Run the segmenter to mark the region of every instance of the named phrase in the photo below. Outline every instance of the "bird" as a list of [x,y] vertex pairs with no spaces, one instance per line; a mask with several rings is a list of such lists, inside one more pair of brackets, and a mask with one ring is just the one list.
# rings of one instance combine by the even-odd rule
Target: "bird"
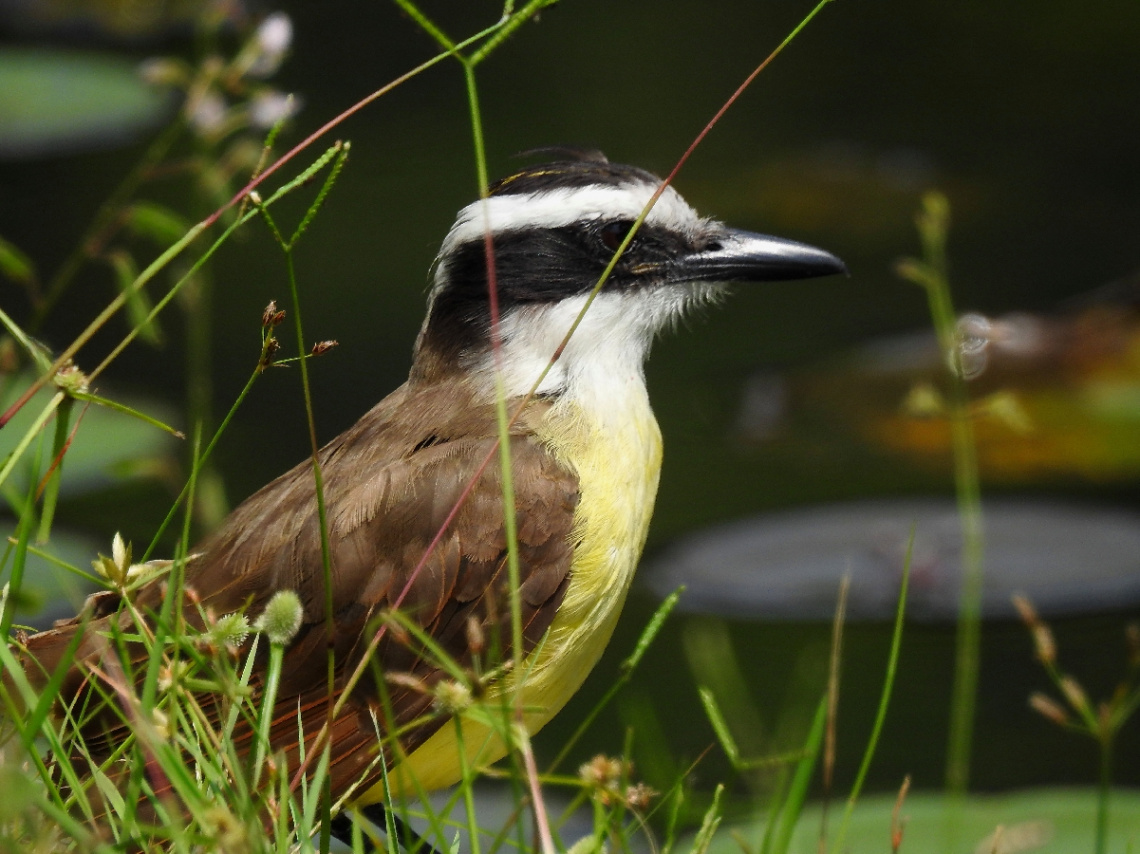
[[[279,591],[294,591],[301,605],[300,627],[287,646],[268,738],[294,774],[326,726],[332,799],[361,807],[403,794],[457,783],[464,767],[485,766],[506,754],[505,740],[478,720],[464,721],[463,748],[435,689],[453,679],[454,667],[482,669],[485,698],[520,695],[525,729],[536,733],[577,691],[610,640],[646,540],[659,480],[663,441],[647,395],[644,365],[655,335],[693,310],[717,300],[730,282],[773,282],[847,273],[843,262],[828,252],[795,241],[739,230],[699,214],[667,185],[635,232],[634,224],[663,181],[644,169],[612,162],[596,151],[576,151],[515,170],[458,213],[429,274],[427,306],[407,381],[319,451],[330,579],[327,591],[313,460],[304,461],[245,500],[192,553],[183,570],[186,620],[201,627],[208,614],[260,614]],[[138,616],[158,613],[170,592],[161,578],[141,586],[128,609],[109,592],[94,595],[78,616],[24,639],[20,661],[32,686],[42,689],[57,668],[65,671],[58,702],[72,706],[98,692],[111,652],[105,639],[112,624],[129,634]],[[518,588],[511,587],[502,466],[493,461],[500,435],[499,400],[511,416],[506,429],[513,492]],[[92,717],[104,734],[91,750],[108,755],[129,726],[121,710]],[[253,753],[257,736],[251,725],[239,721],[232,738],[236,751]],[[520,616],[522,653],[512,647],[512,596]],[[486,666],[492,646],[502,662],[523,661],[522,668]],[[117,652],[126,667],[140,652],[128,643]],[[595,286],[610,263],[613,270],[594,296]]]

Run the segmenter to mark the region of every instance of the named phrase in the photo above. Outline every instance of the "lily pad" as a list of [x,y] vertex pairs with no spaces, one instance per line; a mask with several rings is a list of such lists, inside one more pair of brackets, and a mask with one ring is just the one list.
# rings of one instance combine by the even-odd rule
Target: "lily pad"
[[[642,578],[661,597],[683,584],[687,588],[680,607],[693,611],[768,620],[831,620],[842,576],[851,576],[847,612],[850,619],[883,620],[894,616],[911,527],[915,529],[907,617],[932,621],[956,619],[961,582],[961,526],[954,501],[934,498],[851,502],[744,519],[693,534],[659,555],[646,568]],[[1010,598],[1016,593],[1027,595],[1041,612],[1050,615],[1086,613],[1129,606],[1140,601],[1140,515],[1129,509],[1057,502],[997,499],[984,502],[985,554],[983,608],[986,618],[1012,618],[1015,614]]]
[[[20,595],[15,602],[17,622],[31,625],[37,628],[47,628],[54,620],[75,615],[84,599],[94,589],[91,583],[61,565],[66,564],[91,573],[91,562],[99,552],[110,553],[110,542],[100,543],[90,537],[56,526],[52,532],[50,544],[34,545],[35,549],[51,556],[54,560],[31,551],[27,553]],[[0,518],[0,558],[5,558],[0,565],[0,579],[5,584],[9,582],[14,548],[8,541],[16,532],[15,521]]]
[[9,48],[0,50],[0,158],[16,159],[60,154],[124,144],[160,121],[168,113],[171,100],[168,93],[157,90],[140,79],[134,62],[120,56],[91,52]]
[[[1093,851],[1097,810],[1097,791],[1083,788],[1040,788],[999,795],[972,796],[966,799],[961,809],[950,814],[942,794],[913,794],[908,796],[899,814],[905,822],[900,850],[904,854],[970,854],[980,852],[1055,854]],[[895,799],[892,795],[862,798],[855,807],[844,845],[845,852],[891,851],[891,828]],[[1110,794],[1107,852],[1135,851],[1140,843],[1140,790],[1115,790]],[[819,850],[820,806],[806,807],[788,848],[789,854],[814,854]],[[741,854],[740,840],[757,842],[763,838],[763,823],[721,828],[709,850],[709,854]],[[832,840],[839,825],[842,804],[832,804],[828,826]],[[1000,825],[1000,837],[994,835]]]
[[[63,461],[61,494],[73,495],[109,485],[122,479],[121,472],[133,468],[147,470],[147,466],[138,464],[169,454],[178,443],[170,434],[137,418],[93,404],[89,406],[76,402],[68,431],[75,427],[75,418],[82,412],[82,421],[76,431]],[[38,392],[0,432],[0,460],[6,459],[55,393],[54,389]],[[112,394],[115,400],[169,425],[176,415],[172,409],[153,400]],[[4,486],[25,494],[28,487],[28,465],[21,460]],[[49,421],[46,427],[41,475],[48,462],[49,451],[54,432],[54,421]],[[6,395],[0,396],[0,404],[5,408],[17,398],[20,390],[30,384],[30,380],[20,383]]]

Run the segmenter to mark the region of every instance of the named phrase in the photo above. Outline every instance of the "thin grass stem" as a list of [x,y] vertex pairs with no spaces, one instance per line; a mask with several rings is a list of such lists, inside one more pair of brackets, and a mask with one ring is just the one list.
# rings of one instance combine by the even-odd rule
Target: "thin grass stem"
[[[957,323],[950,290],[946,245],[950,219],[949,201],[941,193],[932,192],[925,195],[916,221],[923,248],[923,260],[906,260],[899,265],[900,275],[923,287],[942,354],[949,368],[948,416],[951,434],[956,499],[962,536],[962,573],[945,781],[948,793],[959,808],[968,786],[980,656],[984,543],[980,480],[976,446],[956,329]],[[955,828],[959,823],[951,814],[947,822]]]
[[1100,770],[1097,797],[1097,806],[1094,851],[1098,854],[1106,854],[1108,846],[1109,809],[1112,786],[1112,753],[1114,741],[1112,731],[1106,731],[1100,740]]
[[842,854],[847,832],[856,802],[860,794],[877,747],[889,706],[895,680],[904,624],[915,533],[915,529],[912,525],[907,545],[891,643],[884,682],[875,718],[841,821],[838,833],[831,847],[832,854]]
[[804,748],[803,758],[798,762],[778,816],[777,829],[772,839],[771,854],[786,854],[790,849],[791,839],[807,796],[811,778],[820,752],[826,727],[828,701],[825,693],[818,704]]

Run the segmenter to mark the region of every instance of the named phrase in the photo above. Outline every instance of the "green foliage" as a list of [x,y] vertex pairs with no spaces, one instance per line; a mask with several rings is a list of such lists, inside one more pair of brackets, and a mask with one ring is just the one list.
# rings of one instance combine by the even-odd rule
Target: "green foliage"
[[957,646],[946,771],[947,790],[959,799],[967,791],[973,735],[981,645],[981,607],[983,580],[984,541],[977,450],[965,384],[968,374],[951,295],[946,247],[950,221],[949,200],[939,192],[929,192],[924,197],[916,222],[923,248],[923,259],[906,258],[897,265],[898,275],[925,289],[931,316],[942,354],[948,368],[949,396],[947,412],[951,425],[956,495],[962,534],[962,589],[959,606]]
[[37,278],[34,265],[30,258],[17,247],[0,237],[0,273],[13,282],[27,288],[34,287]]
[[1110,698],[1094,706],[1082,684],[1074,677],[1059,668],[1057,647],[1051,627],[1040,618],[1029,599],[1018,596],[1013,600],[1032,637],[1037,658],[1065,702],[1066,708],[1044,693],[1036,692],[1029,698],[1030,706],[1048,720],[1063,728],[1089,737],[1097,743],[1100,763],[1100,784],[1097,794],[1095,852],[1105,854],[1109,845],[1109,806],[1111,791],[1113,748],[1118,732],[1140,707],[1140,624],[1131,622],[1126,629],[1125,635],[1128,647],[1125,676],[1117,685]]

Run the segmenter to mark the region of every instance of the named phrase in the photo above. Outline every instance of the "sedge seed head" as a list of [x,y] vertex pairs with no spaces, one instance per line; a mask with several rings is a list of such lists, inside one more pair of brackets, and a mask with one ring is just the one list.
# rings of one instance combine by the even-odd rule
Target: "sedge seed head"
[[1041,621],[1034,607],[1028,598],[1019,594],[1015,594],[1012,598],[1012,602],[1021,618],[1026,625],[1032,627]]
[[240,613],[230,613],[219,618],[215,623],[210,633],[211,641],[221,646],[233,649],[241,646],[245,641],[251,630],[249,622],[245,615]]
[[1059,687],[1072,708],[1083,713],[1088,712],[1091,708],[1088,697],[1083,688],[1076,679],[1068,675],[1064,675],[1060,680]]
[[283,590],[276,593],[267,604],[256,624],[257,629],[266,635],[271,644],[284,646],[289,643],[300,629],[304,614],[303,606],[297,592],[290,590]]
[[1042,622],[1033,627],[1033,639],[1037,655],[1041,662],[1048,665],[1055,663],[1057,655],[1056,644],[1051,630],[1048,625]]
[[640,811],[645,811],[651,806],[652,800],[660,794],[645,783],[637,783],[627,788],[626,791],[625,799],[630,808]]
[[459,682],[451,680],[442,680],[434,687],[435,703],[438,708],[448,714],[454,714],[464,711],[472,704],[472,693],[468,687]]
[[1046,695],[1036,691],[1029,699],[1029,706],[1047,719],[1056,724],[1062,726],[1068,725],[1069,720],[1068,714],[1060,704]]

